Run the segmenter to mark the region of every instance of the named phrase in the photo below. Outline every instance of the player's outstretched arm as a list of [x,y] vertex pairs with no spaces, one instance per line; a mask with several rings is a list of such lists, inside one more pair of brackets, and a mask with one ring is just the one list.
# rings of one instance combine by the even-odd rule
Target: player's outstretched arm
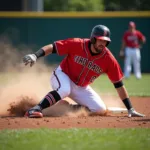
[[125,57],[125,49],[126,45],[124,40],[123,39],[121,49],[119,53],[119,57],[124,59]]
[[32,54],[25,55],[23,58],[23,63],[26,65],[30,64],[30,66],[32,66],[36,63],[37,59],[41,57],[46,56],[54,52],[54,49],[52,44],[50,44],[45,46],[44,46],[40,49],[34,53]]
[[[128,111],[128,117],[143,117],[146,115],[142,114],[141,114],[136,111],[135,110],[132,105],[130,100],[126,89],[122,82],[120,82],[120,83],[117,83],[115,88],[116,88],[118,94],[121,99],[126,107]],[[122,83],[122,87],[121,84],[121,83]]]

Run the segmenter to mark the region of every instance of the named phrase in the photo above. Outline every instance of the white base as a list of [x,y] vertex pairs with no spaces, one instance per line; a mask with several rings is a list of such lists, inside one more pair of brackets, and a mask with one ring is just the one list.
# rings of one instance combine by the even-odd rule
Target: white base
[[127,109],[126,108],[116,107],[109,107],[107,108],[109,112],[114,113],[127,113]]

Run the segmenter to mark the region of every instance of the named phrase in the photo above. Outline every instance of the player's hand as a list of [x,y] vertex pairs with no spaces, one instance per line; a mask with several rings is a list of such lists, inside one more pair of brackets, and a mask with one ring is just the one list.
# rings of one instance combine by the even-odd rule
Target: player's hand
[[130,108],[132,109],[128,110],[128,117],[144,117],[145,115],[137,112],[133,109],[135,108]]
[[30,64],[30,68],[31,67],[36,63],[37,58],[35,54],[28,54],[29,55],[25,55],[23,58],[23,63],[26,65]]

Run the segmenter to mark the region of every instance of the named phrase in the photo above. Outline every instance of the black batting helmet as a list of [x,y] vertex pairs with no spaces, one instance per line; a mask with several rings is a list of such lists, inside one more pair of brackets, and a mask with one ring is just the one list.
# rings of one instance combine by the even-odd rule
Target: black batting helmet
[[96,43],[96,39],[99,39],[107,41],[107,45],[106,46],[111,42],[110,37],[110,32],[109,28],[103,25],[96,25],[92,30],[90,40],[91,38],[91,43],[94,44]]

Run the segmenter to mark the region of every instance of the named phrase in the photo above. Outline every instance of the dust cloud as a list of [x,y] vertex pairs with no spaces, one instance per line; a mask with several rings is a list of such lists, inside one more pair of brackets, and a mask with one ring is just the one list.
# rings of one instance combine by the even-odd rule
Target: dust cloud
[[0,109],[0,114],[8,114],[7,108],[9,111],[10,109],[10,103],[13,108],[15,104],[18,105],[18,104],[22,106],[24,104],[18,102],[24,101],[28,103],[26,104],[32,103],[32,105],[38,103],[42,98],[46,94],[51,90],[50,86],[50,82],[51,68],[47,66],[46,65],[42,59],[37,62],[33,67],[25,66],[22,62],[22,57],[26,54],[30,53],[32,51],[29,49],[25,49],[19,50],[15,48],[7,41],[8,42],[0,42],[0,49],[1,47],[0,54],[0,104],[1,102]]

